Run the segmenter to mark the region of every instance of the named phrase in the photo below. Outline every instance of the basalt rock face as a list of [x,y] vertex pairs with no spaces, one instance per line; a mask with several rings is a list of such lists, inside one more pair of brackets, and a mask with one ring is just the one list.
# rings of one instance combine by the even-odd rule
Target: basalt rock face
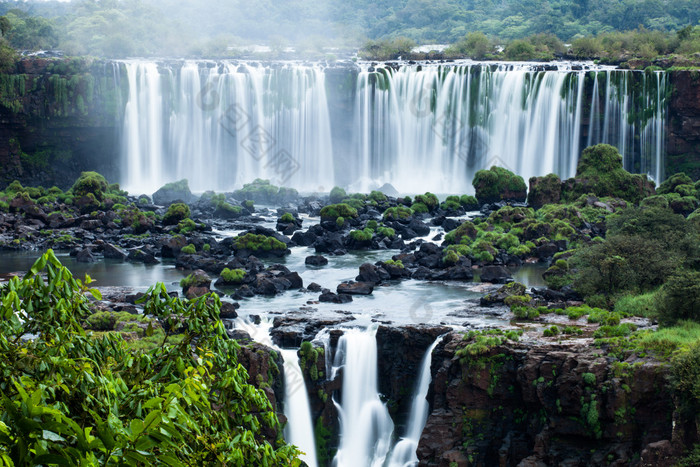
[[19,60],[15,73],[0,75],[0,83],[4,89],[0,102],[0,187],[16,178],[26,185],[58,186],[65,189],[85,170],[97,170],[111,180],[119,180],[119,144],[117,127],[128,90],[122,89],[119,78],[120,66],[116,63],[82,59],[34,59]]
[[673,88],[668,110],[669,118],[667,126],[668,136],[666,148],[667,152],[666,171],[667,176],[679,172],[684,172],[694,179],[700,178],[700,71],[679,71],[671,73],[670,80]]
[[455,353],[464,343],[459,334],[452,333],[434,350],[432,365],[433,379],[428,397],[431,411],[418,448],[419,465],[432,466],[509,466],[562,465],[572,466],[649,465],[656,456],[674,456],[680,454],[674,444],[674,405],[667,380],[668,369],[661,362],[648,360],[619,362],[586,344],[515,344],[493,347],[485,354],[460,358]]

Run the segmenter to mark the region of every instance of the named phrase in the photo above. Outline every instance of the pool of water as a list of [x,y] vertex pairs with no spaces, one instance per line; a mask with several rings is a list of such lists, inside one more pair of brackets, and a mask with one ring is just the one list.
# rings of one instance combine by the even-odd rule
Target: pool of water
[[[490,287],[478,282],[463,282],[402,280],[389,282],[376,287],[370,296],[355,296],[352,302],[344,304],[318,303],[318,293],[291,291],[272,297],[257,296],[240,301],[239,314],[244,317],[251,315],[272,316],[292,312],[304,311],[321,315],[333,314],[339,311],[352,314],[357,320],[357,324],[368,324],[374,321],[402,324],[445,324],[461,326],[466,324],[481,325],[502,323],[501,319],[493,316],[486,310],[477,306],[478,300]],[[110,260],[100,260],[94,263],[80,263],[66,253],[56,253],[61,261],[78,279],[87,274],[95,281],[93,287],[128,287],[141,292],[157,282],[163,282],[169,290],[180,290],[179,281],[189,273],[176,268],[173,260],[164,260],[161,264],[148,265]],[[322,267],[306,266],[305,257],[316,253],[310,247],[293,247],[290,255],[275,261],[300,274],[306,287],[313,282],[334,291],[339,283],[356,279],[361,264],[389,260],[398,250],[364,251],[353,251],[341,256],[328,256],[329,263]],[[0,256],[0,274],[27,271],[39,256],[41,252],[2,252]],[[513,271],[515,279],[530,287],[544,285],[541,275],[547,266],[536,264],[529,264]],[[223,288],[219,292],[223,295],[232,293],[235,289]]]

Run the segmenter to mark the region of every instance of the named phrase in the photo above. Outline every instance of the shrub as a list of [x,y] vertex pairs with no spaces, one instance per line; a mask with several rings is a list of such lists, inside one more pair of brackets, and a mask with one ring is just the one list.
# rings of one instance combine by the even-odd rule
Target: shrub
[[428,213],[429,211],[428,207],[424,204],[419,202],[417,203],[412,204],[411,208],[415,213],[420,214]]
[[472,240],[476,239],[478,233],[476,228],[474,224],[469,221],[465,221],[456,229],[447,233],[444,239],[444,243],[448,245],[453,244],[462,244],[471,243]]
[[668,326],[682,320],[700,321],[700,272],[685,270],[679,270],[669,277],[659,291],[657,296],[656,305],[660,322],[664,325]]
[[459,262],[460,255],[454,251],[452,250],[446,250],[444,255],[442,259],[443,263],[448,264],[455,264]]
[[345,222],[345,218],[341,216],[336,219],[336,226],[340,228],[341,228],[344,226]]
[[279,221],[283,223],[293,223],[295,220],[294,216],[290,213],[286,212],[288,213],[284,213],[280,218]]
[[638,295],[626,295],[618,299],[615,304],[614,311],[623,314],[621,315],[638,316],[649,318],[657,318],[657,292],[649,292],[649,293]]
[[548,328],[544,329],[543,334],[544,337],[552,337],[556,336],[560,334],[560,330],[558,326],[554,325],[553,325]]
[[468,195],[462,195],[459,200],[460,204],[468,211],[479,210],[479,204],[477,200],[474,196]]
[[186,204],[182,203],[174,203],[169,206],[167,211],[163,218],[163,225],[174,225],[185,219],[190,217],[190,208]]

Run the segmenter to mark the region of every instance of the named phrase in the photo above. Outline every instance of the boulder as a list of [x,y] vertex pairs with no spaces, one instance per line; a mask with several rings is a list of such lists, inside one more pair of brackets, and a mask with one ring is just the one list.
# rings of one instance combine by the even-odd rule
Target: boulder
[[318,267],[323,266],[328,264],[328,259],[325,257],[321,255],[312,255],[305,258],[305,264],[308,266],[316,266]]
[[96,261],[96,258],[93,256],[90,248],[83,248],[76,256],[76,260],[77,262],[86,263],[91,263]]
[[103,246],[103,254],[105,258],[114,259],[118,260],[123,261],[127,259],[128,255],[123,249],[110,243],[105,243]]
[[481,271],[481,282],[488,282],[498,284],[502,284],[507,282],[513,278],[510,273],[506,267],[498,265],[489,265],[483,267]]
[[361,295],[370,295],[373,291],[374,283],[370,282],[359,282],[351,281],[349,282],[344,282],[338,285],[337,290],[338,294]]
[[184,179],[177,182],[166,184],[154,193],[152,197],[154,203],[158,205],[167,206],[177,201],[188,203],[194,202],[197,199],[192,194],[189,188],[187,179]]
[[352,296],[343,293],[339,294],[336,294],[326,289],[319,297],[319,302],[326,302],[338,304],[348,303],[353,301]]

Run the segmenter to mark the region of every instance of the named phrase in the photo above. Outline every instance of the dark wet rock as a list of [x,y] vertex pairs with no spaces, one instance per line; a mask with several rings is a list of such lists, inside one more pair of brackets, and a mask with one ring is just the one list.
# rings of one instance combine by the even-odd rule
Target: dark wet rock
[[312,282],[307,286],[307,290],[311,292],[321,292],[322,288],[320,285],[314,282]]
[[376,190],[388,196],[395,197],[399,195],[399,193],[394,186],[389,183],[384,184]]
[[86,263],[91,263],[96,261],[96,259],[92,253],[92,252],[90,248],[83,248],[76,256],[76,260],[77,262]]
[[129,261],[137,262],[141,262],[145,264],[159,264],[160,262],[153,254],[148,252],[143,248],[135,248],[130,250],[127,257]]
[[489,265],[482,268],[480,277],[482,282],[488,282],[498,284],[502,284],[507,282],[513,278],[510,273],[506,267],[497,265]]
[[390,279],[390,275],[384,268],[373,265],[369,263],[363,263],[359,268],[359,274],[356,278],[356,281],[376,284],[381,282],[381,281]]
[[191,203],[195,201],[196,197],[192,195],[188,185],[187,180],[181,180],[177,182],[165,185],[155,192],[152,196],[153,201],[156,205],[167,206],[175,202],[180,201],[187,203]]
[[342,294],[344,293],[338,294],[334,293],[328,290],[323,291],[318,300],[321,302],[325,302],[339,304],[348,303],[353,301],[352,296],[347,294]]
[[503,304],[505,299],[510,296],[520,296],[525,295],[526,286],[518,282],[511,282],[501,287],[497,290],[481,297],[480,302],[481,306],[490,306]]
[[246,298],[250,298],[255,296],[255,292],[247,285],[243,285],[237,289],[232,295],[231,293],[231,297],[236,300],[240,300]]
[[313,245],[316,252],[321,253],[329,253],[333,252],[337,250],[343,250],[344,248],[343,238],[342,235],[336,232],[326,232],[322,237],[318,237]]
[[82,222],[81,221],[80,227],[81,229],[88,230],[94,230],[103,227],[103,222],[99,220],[95,219],[89,219],[91,220],[86,220]]
[[551,258],[555,254],[560,251],[559,247],[553,242],[548,242],[536,248],[534,254],[541,260]]
[[427,275],[430,280],[442,280],[465,281],[471,281],[473,278],[473,271],[470,264],[465,262],[464,264],[457,264],[444,270],[432,271]]
[[270,334],[275,344],[281,347],[299,347],[302,341],[309,341],[313,340],[320,330],[329,327],[337,326],[340,324],[355,320],[355,318],[349,315],[341,315],[335,314],[317,317],[309,313],[290,313],[285,316],[275,317]]
[[211,279],[205,271],[201,270],[195,270],[192,274],[187,277],[183,286],[183,295],[189,299],[195,298],[206,294],[210,293]]
[[306,265],[315,266],[323,266],[328,264],[328,259],[321,255],[314,255],[306,257],[305,262]]
[[374,288],[374,283],[370,282],[359,282],[352,281],[348,282],[344,282],[338,285],[337,290],[338,294],[361,295],[368,295],[372,293]]
[[292,241],[297,245],[302,246],[310,246],[317,240],[317,235],[310,229],[305,232],[295,232],[292,237]]
[[[457,351],[467,345],[461,333],[449,333],[433,353],[431,370],[432,381],[428,399],[431,409],[417,449],[419,464],[427,466],[447,466],[455,459],[452,454],[463,449],[465,432],[479,433],[469,438],[470,465],[534,466],[539,465],[600,466],[611,465],[609,454],[615,460],[614,465],[636,465],[632,460],[646,449],[650,463],[641,465],[672,465],[665,440],[672,440],[676,413],[664,362],[647,359],[628,360],[629,375],[623,377],[613,369],[620,364],[617,359],[602,354],[602,350],[583,341],[560,344],[535,344],[511,343],[495,346],[479,357],[457,358]],[[586,418],[591,409],[591,401],[596,401],[594,415]]]
[[241,305],[237,303],[223,302],[222,301],[220,311],[220,319],[234,319],[238,317],[237,310]]
[[127,259],[128,255],[123,249],[117,246],[110,243],[105,243],[103,246],[103,254],[105,258],[114,259],[118,260],[123,261]]

